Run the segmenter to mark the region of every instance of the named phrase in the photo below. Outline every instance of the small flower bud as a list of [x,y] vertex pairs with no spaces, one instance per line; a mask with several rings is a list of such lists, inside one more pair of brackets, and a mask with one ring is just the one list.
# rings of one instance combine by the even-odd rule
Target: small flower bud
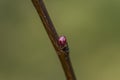
[[62,47],[64,47],[67,43],[66,37],[64,36],[60,36],[58,40],[59,45]]

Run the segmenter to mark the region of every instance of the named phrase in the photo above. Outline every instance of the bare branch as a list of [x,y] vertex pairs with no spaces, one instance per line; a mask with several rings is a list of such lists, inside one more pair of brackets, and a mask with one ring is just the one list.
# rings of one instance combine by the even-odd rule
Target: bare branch
[[43,0],[32,0],[32,2],[38,13],[41,19],[45,29],[49,37],[49,38],[51,41],[60,60],[61,63],[66,76],[67,80],[76,80],[75,74],[74,74],[71,62],[69,56],[69,50],[66,38],[64,36],[60,37],[58,35],[53,24],[51,20],[44,4]]

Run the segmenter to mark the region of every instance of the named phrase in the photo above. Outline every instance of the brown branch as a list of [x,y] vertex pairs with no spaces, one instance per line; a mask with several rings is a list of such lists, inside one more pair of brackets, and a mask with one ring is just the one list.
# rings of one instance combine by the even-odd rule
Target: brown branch
[[59,58],[61,63],[66,76],[67,80],[76,80],[76,79],[72,66],[69,56],[69,51],[65,51],[69,49],[68,48],[67,41],[66,44],[67,46],[61,47],[61,46],[58,41],[59,39],[59,37],[57,33],[51,20],[44,4],[43,0],[32,0],[32,2],[38,13],[41,19],[45,29],[48,35],[50,40],[51,40],[52,43]]

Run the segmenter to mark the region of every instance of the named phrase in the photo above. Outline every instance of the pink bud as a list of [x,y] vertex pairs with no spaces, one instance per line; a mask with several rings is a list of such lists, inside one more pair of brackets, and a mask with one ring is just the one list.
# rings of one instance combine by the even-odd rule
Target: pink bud
[[62,47],[64,47],[66,45],[67,41],[65,36],[60,36],[58,40],[59,45]]

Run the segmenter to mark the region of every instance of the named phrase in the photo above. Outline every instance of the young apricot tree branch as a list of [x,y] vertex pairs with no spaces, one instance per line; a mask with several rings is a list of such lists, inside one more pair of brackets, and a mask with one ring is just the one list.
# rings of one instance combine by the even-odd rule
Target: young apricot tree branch
[[69,55],[69,50],[66,38],[65,36],[61,36],[59,37],[51,20],[48,13],[43,1],[44,0],[32,0],[32,2],[38,13],[41,19],[45,29],[49,37],[49,38],[51,41],[60,60],[61,63],[66,76],[67,80],[76,80],[76,79],[72,66]]

